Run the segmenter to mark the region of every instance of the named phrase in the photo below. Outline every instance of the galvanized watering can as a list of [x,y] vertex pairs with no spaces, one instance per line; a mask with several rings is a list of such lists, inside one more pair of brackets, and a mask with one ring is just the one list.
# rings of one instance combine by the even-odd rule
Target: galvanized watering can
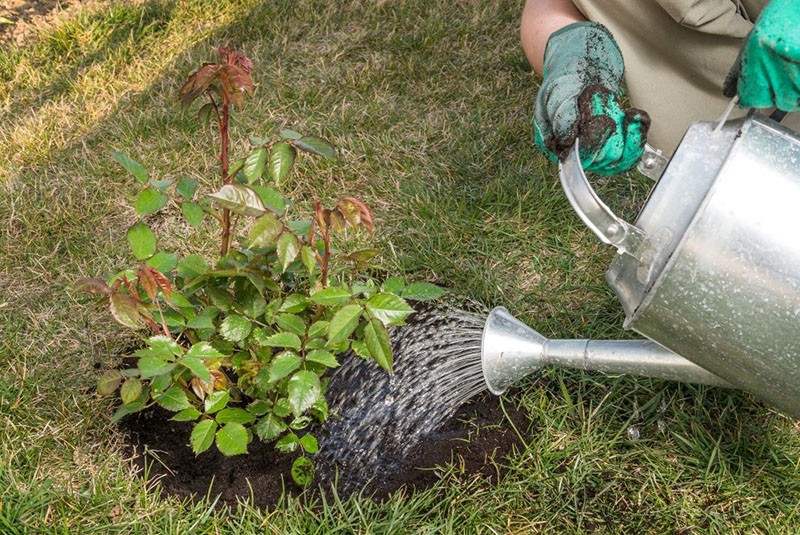
[[482,346],[484,376],[491,392],[500,393],[516,380],[542,366],[550,364],[735,387],[751,393],[796,418],[800,418],[800,136],[769,118],[751,112],[745,118],[729,121],[693,123],[669,162],[654,151],[646,151],[639,170],[658,181],[634,225],[619,219],[595,194],[581,167],[576,145],[560,165],[559,175],[568,198],[581,219],[604,242],[615,246],[618,251],[605,276],[620,300],[627,316],[624,325],[650,340],[628,341],[548,340],[511,316],[504,308],[495,309],[486,322]]

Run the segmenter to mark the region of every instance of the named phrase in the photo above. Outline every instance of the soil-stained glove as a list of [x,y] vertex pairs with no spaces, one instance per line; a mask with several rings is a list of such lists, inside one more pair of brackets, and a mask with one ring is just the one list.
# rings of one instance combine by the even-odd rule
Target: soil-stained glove
[[636,109],[623,109],[620,102],[624,65],[622,55],[610,32],[600,24],[578,21],[551,34],[545,50],[543,81],[537,97],[534,118],[535,143],[553,162],[575,144],[575,138],[580,138],[580,159],[586,170],[602,174],[616,174],[634,167],[642,155],[650,120],[646,112]]
[[740,107],[770,108],[774,106],[785,111],[800,111],[800,32],[797,25],[800,21],[800,0],[772,0],[760,15],[748,37],[744,41],[737,61],[725,82],[724,95],[731,97],[738,91]]

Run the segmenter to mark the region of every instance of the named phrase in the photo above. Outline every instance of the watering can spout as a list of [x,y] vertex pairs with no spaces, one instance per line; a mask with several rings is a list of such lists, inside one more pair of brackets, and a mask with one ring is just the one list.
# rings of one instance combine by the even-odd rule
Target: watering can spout
[[490,392],[500,396],[508,387],[546,365],[550,365],[616,374],[628,374],[646,377],[726,387],[731,387],[729,383],[701,367],[649,340],[596,341],[575,339],[554,340],[546,338],[513,316],[503,306],[491,310],[484,327],[481,348],[481,360],[484,379]]

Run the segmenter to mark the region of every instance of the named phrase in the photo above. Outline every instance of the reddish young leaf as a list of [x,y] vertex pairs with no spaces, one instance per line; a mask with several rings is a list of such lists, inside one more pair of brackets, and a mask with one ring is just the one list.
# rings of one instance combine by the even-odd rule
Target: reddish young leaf
[[131,295],[119,293],[115,293],[110,296],[110,310],[113,316],[120,324],[133,329],[138,329],[141,325],[141,316],[135,299]]
[[345,219],[338,207],[337,209],[330,211],[329,209],[329,222],[331,229],[335,232],[341,232],[344,230],[346,223]]
[[357,229],[361,222],[360,211],[359,207],[354,203],[349,200],[343,198],[338,202],[337,206],[342,215],[347,223],[351,225],[352,227]]
[[145,264],[139,266],[138,277],[141,284],[148,296],[151,300],[155,299],[158,290],[161,290],[169,301],[171,293],[171,286],[169,281],[166,276],[157,270]]
[[199,96],[209,88],[218,75],[222,65],[207,63],[190,75],[179,91],[179,98],[184,107],[189,105]]
[[231,103],[237,106],[241,106],[244,92],[252,93],[253,89],[253,83],[251,75],[235,65],[228,64],[222,66],[219,72],[219,78],[223,94],[227,95]]
[[104,280],[97,278],[82,277],[75,281],[73,285],[73,291],[87,293],[97,295],[107,295],[113,292],[112,290]]
[[369,232],[372,232],[374,227],[372,214],[369,208],[360,200],[354,197],[347,196],[342,198],[342,201],[349,203],[358,207],[361,222],[367,228]]

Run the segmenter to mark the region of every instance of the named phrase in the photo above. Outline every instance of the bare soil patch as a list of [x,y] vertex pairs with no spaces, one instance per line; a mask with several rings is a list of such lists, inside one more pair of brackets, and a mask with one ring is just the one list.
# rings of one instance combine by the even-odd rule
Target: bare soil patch
[[[158,479],[165,493],[183,498],[219,497],[219,503],[234,505],[237,501],[252,498],[255,506],[262,507],[275,505],[284,491],[294,495],[302,494],[302,489],[295,485],[288,474],[295,455],[277,452],[272,445],[254,441],[247,456],[225,457],[213,448],[196,457],[189,446],[191,424],[171,421],[172,413],[159,408],[123,419],[122,428],[128,434],[130,448],[136,453],[135,461],[142,470],[148,464],[150,477]],[[502,459],[521,446],[519,437],[505,418],[498,398],[486,394],[478,397],[462,407],[453,418],[438,430],[422,440],[406,460],[398,460],[395,471],[380,476],[362,490],[377,500],[382,500],[403,487],[409,492],[429,488],[442,478],[442,470],[437,468],[452,463],[463,479],[483,478],[491,485],[502,475]],[[505,409],[517,430],[525,431],[527,424],[526,415],[510,406]],[[348,474],[339,474],[340,480]]]

